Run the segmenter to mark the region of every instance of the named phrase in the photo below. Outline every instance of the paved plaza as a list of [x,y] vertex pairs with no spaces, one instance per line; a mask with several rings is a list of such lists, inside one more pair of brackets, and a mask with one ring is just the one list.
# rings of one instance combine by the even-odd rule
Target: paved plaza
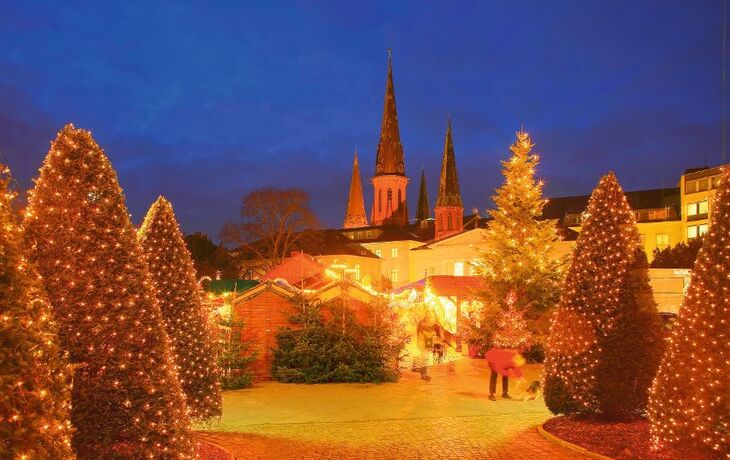
[[[488,369],[484,360],[463,360],[456,362],[452,372],[446,364],[431,369],[431,382],[422,381],[417,374],[407,372],[397,384],[346,384],[304,385],[265,383],[251,389],[226,392],[224,398],[224,415],[220,423],[199,427],[200,435],[230,450],[237,459],[277,459],[281,458],[328,459],[539,459],[575,459],[583,457],[544,440],[535,430],[535,425],[551,417],[542,401],[500,400],[494,402],[487,400]],[[539,366],[527,366],[527,380],[537,379],[540,371]],[[517,398],[523,393],[520,389],[513,389],[512,394]]]

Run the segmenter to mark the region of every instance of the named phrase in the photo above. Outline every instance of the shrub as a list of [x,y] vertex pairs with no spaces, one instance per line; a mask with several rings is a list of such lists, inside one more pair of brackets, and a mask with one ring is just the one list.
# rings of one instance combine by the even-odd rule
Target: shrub
[[702,247],[703,238],[696,238],[691,240],[687,243],[681,242],[674,246],[668,246],[663,249],[656,248],[653,253],[653,259],[651,263],[651,268],[685,268],[689,269],[693,268],[696,259],[700,248]]
[[547,374],[544,384],[544,398],[547,408],[554,414],[572,414],[578,412],[580,408],[580,404],[572,398],[562,379],[556,376]]
[[370,307],[371,323],[366,325],[357,323],[352,312],[348,307],[337,302],[331,302],[324,306],[332,312],[332,318],[328,321],[324,320],[321,313],[322,304],[302,302],[300,309],[292,318],[292,322],[298,327],[281,329],[277,334],[277,348],[274,352],[272,375],[277,381],[288,383],[363,382],[382,382],[395,381],[399,378],[398,363],[407,340],[400,328],[397,318],[384,303],[378,302]]
[[536,341],[532,343],[533,344],[522,353],[527,363],[532,364],[539,363],[543,363],[545,358],[545,350],[544,345],[540,342]]

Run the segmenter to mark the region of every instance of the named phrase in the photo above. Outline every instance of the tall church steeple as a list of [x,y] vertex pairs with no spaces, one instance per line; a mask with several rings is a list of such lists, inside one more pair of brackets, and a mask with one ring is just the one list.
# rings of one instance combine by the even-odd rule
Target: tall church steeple
[[372,225],[406,225],[408,221],[406,190],[408,179],[405,175],[404,154],[400,139],[392,70],[392,54],[389,48],[388,53],[388,69],[380,138],[377,150],[375,176],[372,181],[374,190],[372,213]]
[[358,158],[356,149],[354,156],[353,167],[350,185],[349,195],[345,219],[344,218],[343,228],[351,228],[366,227],[368,224],[365,210],[363,193]]
[[450,235],[463,231],[463,204],[461,196],[456,167],[452,133],[451,117],[449,116],[443,154],[438,196],[435,209],[436,221],[436,239],[440,239]]
[[418,206],[416,214],[416,221],[422,222],[430,218],[430,209],[426,184],[425,169],[426,168],[422,168],[419,192]]

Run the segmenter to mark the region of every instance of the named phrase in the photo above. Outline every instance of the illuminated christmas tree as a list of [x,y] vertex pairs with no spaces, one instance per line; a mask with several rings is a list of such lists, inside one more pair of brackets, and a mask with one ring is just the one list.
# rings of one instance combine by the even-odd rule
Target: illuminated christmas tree
[[221,404],[220,378],[208,322],[208,313],[201,299],[192,260],[175,217],[172,205],[163,197],[159,197],[149,210],[138,233],[148,264],[152,281],[156,289],[157,298],[178,369],[178,375],[183,389],[186,395],[191,417],[199,420],[221,415]]
[[61,344],[69,353],[71,362],[77,366],[73,383],[71,420],[75,428],[72,443],[79,458],[193,457],[193,445],[185,403],[144,256],[128,213],[123,194],[112,166],[89,132],[67,125],[58,133],[40,170],[40,175],[30,193],[26,217],[26,238],[43,279],[48,297],[58,321]]
[[[546,379],[545,400],[549,409],[557,414],[576,411],[594,413],[599,411],[596,374],[601,360],[601,343],[614,326],[617,317],[625,301],[625,285],[627,273],[634,263],[635,249],[640,240],[633,213],[614,174],[610,173],[603,177],[593,192],[583,216],[582,226],[566,277],[560,302],[551,322],[551,329],[546,349]],[[635,372],[643,363],[632,362],[624,367],[627,373]]]
[[494,336],[494,346],[498,348],[511,349],[516,349],[521,352],[525,350],[529,347],[531,340],[531,333],[522,313],[513,307],[514,296],[510,296],[506,301],[508,306],[507,309],[502,311],[498,317],[496,329]]
[[543,208],[547,202],[542,195],[542,181],[535,180],[535,169],[539,161],[539,156],[531,151],[534,146],[528,133],[522,130],[516,133],[517,139],[510,148],[513,154],[509,160],[502,162],[505,181],[493,198],[497,208],[490,212],[492,218],[487,229],[486,248],[477,264],[490,286],[487,302],[505,307],[504,299],[515,295],[515,309],[524,311],[533,318],[556,304],[559,295],[560,265],[549,255],[557,237],[555,221],[541,220]]
[[654,382],[649,407],[652,439],[655,447],[670,446],[708,451],[718,458],[730,451],[730,299],[728,295],[730,288],[730,172],[725,170],[712,203],[710,227],[697,258],[688,290],[673,329],[669,346]]
[[0,299],[0,405],[0,458],[45,458],[62,459],[73,458],[70,441],[71,427],[69,419],[70,385],[71,369],[57,342],[56,329],[50,306],[45,299],[37,275],[22,253],[22,232],[11,207],[14,194],[8,190],[9,172],[0,164]]

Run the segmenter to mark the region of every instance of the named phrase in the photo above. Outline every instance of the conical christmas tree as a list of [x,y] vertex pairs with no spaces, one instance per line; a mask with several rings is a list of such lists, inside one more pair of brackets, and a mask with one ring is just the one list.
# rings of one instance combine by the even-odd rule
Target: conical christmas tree
[[35,458],[62,459],[73,458],[70,441],[71,425],[69,420],[70,380],[72,372],[57,342],[56,329],[50,306],[45,299],[37,275],[22,253],[22,233],[11,206],[13,195],[8,189],[9,172],[0,164],[0,396],[0,458],[7,459]]
[[477,264],[490,285],[488,302],[504,307],[504,300],[511,296],[515,298],[514,307],[518,310],[524,311],[533,318],[555,305],[559,294],[560,270],[559,263],[553,260],[550,253],[557,236],[555,222],[541,219],[543,208],[546,202],[542,195],[542,182],[535,179],[535,170],[540,158],[531,150],[534,146],[528,133],[522,130],[516,133],[517,140],[509,147],[513,154],[510,159],[502,162],[505,181],[493,198],[497,208],[490,212],[492,218],[487,229],[486,248]]
[[177,366],[179,379],[187,398],[187,403],[191,416],[196,419],[205,419],[221,415],[222,402],[220,389],[219,372],[217,368],[211,334],[208,325],[208,315],[200,296],[192,260],[175,217],[171,204],[164,197],[159,197],[149,210],[138,233],[147,262]]
[[71,362],[77,365],[72,392],[72,422],[76,429],[73,438],[73,445],[79,458],[193,457],[193,445],[184,397],[178,380],[161,316],[142,251],[131,223],[122,192],[111,164],[89,132],[66,125],[52,144],[29,198],[26,214],[26,235],[58,321],[62,346],[69,351]]
[[654,382],[649,407],[652,439],[656,448],[667,445],[708,451],[719,457],[730,452],[730,298],[728,294],[730,290],[730,171],[725,170],[716,192],[711,209],[711,223],[697,258],[689,287],[672,332],[670,343]]
[[[593,193],[583,216],[582,226],[566,277],[560,302],[551,322],[551,328],[546,350],[546,403],[552,412],[563,413],[576,409],[585,412],[598,412],[598,401],[596,393],[596,370],[599,364],[601,343],[606,334],[612,327],[621,307],[626,274],[634,262],[635,248],[640,240],[633,213],[614,174],[610,173],[602,177]],[[578,405],[569,404],[566,409],[552,402],[556,400],[564,403],[566,398],[574,400]],[[557,388],[566,389],[570,396],[557,395]]]
[[518,311],[513,307],[514,299],[514,295],[510,295],[506,301],[507,309],[501,312],[498,318],[494,338],[494,346],[498,348],[511,349],[516,349],[522,352],[528,348],[531,342],[531,334],[526,321],[522,312]]

